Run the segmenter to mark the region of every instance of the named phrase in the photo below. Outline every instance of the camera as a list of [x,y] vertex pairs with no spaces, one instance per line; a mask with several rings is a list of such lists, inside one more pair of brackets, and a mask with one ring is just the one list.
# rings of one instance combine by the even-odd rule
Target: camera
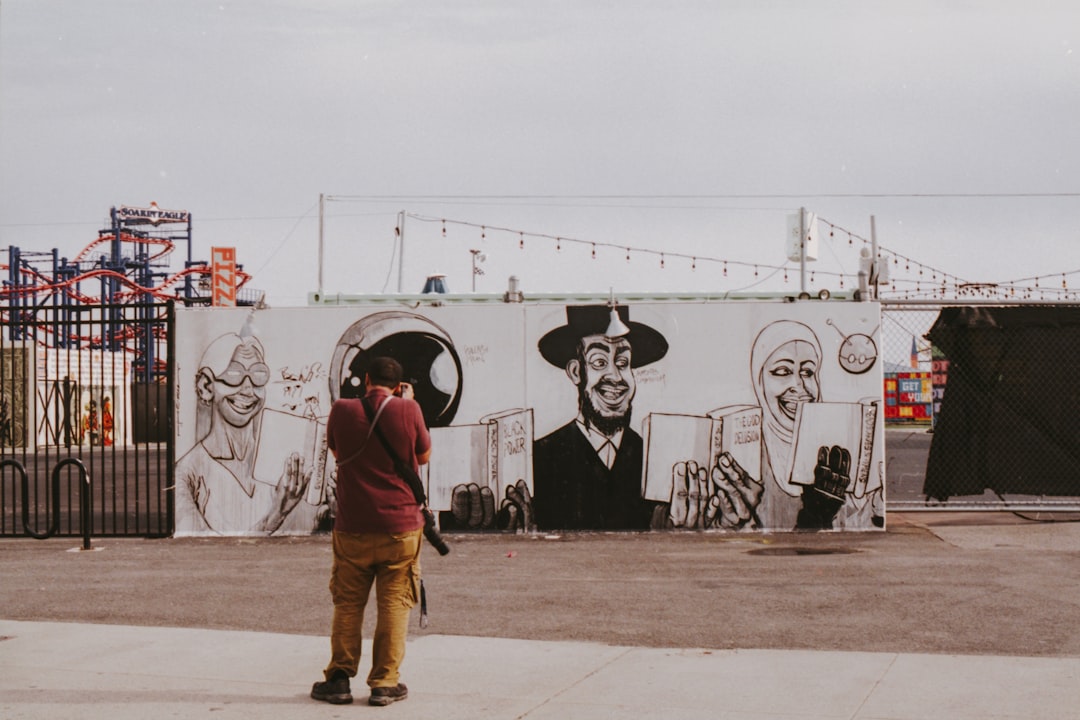
[[394,462],[395,471],[404,480],[411,490],[415,499],[420,506],[424,519],[423,533],[431,545],[443,556],[447,555],[450,550],[436,528],[435,514],[426,506],[426,498],[420,476],[411,468],[394,455]]
[[434,547],[441,556],[447,555],[450,551],[450,549],[436,528],[434,512],[424,507],[423,511],[425,523],[423,533],[428,542]]
[[394,391],[393,394],[398,397],[402,397],[410,399],[414,399],[414,393],[412,385],[407,382],[401,382]]

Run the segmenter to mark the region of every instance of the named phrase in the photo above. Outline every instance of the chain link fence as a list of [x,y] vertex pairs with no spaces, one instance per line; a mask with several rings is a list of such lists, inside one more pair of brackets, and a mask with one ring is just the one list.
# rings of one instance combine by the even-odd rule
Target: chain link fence
[[1080,362],[1080,308],[1079,304],[904,301],[883,301],[881,334],[884,387],[887,510],[896,511],[927,510],[976,510],[1080,512],[1080,387],[1075,371]]

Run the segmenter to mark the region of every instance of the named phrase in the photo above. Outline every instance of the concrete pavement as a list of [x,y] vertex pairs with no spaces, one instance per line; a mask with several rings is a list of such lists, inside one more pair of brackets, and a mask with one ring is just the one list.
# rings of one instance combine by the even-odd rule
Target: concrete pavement
[[377,715],[392,718],[575,720],[657,718],[744,720],[860,720],[1075,719],[1080,711],[1080,659],[847,652],[633,648],[592,643],[553,642],[431,635],[410,640],[406,664],[410,698],[387,708],[368,708],[364,684],[353,682],[355,700],[352,706],[332,706],[309,699],[308,691],[327,655],[327,638],[269,633],[55,623],[0,621],[0,716],[8,720],[145,720],[149,718],[263,718],[342,718]]
[[[325,615],[325,567],[310,567],[327,552],[323,541],[260,543],[95,540],[99,553],[72,553],[78,541],[0,542],[0,619],[0,639],[0,717],[4,720],[130,720],[150,718],[341,718],[368,716],[453,719],[706,718],[713,720],[861,720],[1074,719],[1080,717],[1080,600],[1076,589],[1080,526],[929,513],[890,519],[891,532],[872,537],[778,535],[735,541],[697,537],[585,538],[555,545],[530,543],[522,538],[457,540],[452,564],[432,576],[442,582],[434,628],[411,633],[403,678],[410,688],[410,699],[385,708],[368,707],[363,679],[353,681],[354,705],[332,707],[307,696],[328,656],[329,645],[324,617],[299,623],[290,635],[260,630],[281,625],[282,607],[309,604]],[[742,585],[721,585],[697,614],[649,615],[628,607],[626,619],[604,617],[620,607],[611,601],[581,603],[579,584],[551,616],[514,629],[527,637],[500,637],[498,629],[526,602],[511,581],[515,562],[529,560],[530,594],[562,567],[564,580],[578,573],[590,584],[608,584],[603,567],[637,558],[642,566],[629,569],[633,584],[655,594],[671,587],[666,577],[649,586],[649,574],[661,574],[676,551],[679,559],[698,567],[704,558],[746,578]],[[953,614],[927,617],[949,623],[906,638],[917,626],[888,598],[936,572],[965,587],[949,603],[967,602],[980,623],[959,622]],[[666,647],[664,628],[691,623],[712,627],[732,622],[715,614],[733,601],[756,634],[734,635],[735,647],[720,645],[723,635],[702,633],[713,646]],[[837,583],[857,593],[856,602],[867,606],[840,634],[821,631],[821,610],[835,607]],[[802,631],[760,604],[788,588],[815,604]],[[897,581],[882,596],[867,594],[853,577],[828,578],[858,559]],[[151,606],[177,602],[182,589],[153,580],[165,575],[196,586],[184,612],[153,614]],[[470,605],[487,615],[493,634],[444,633],[471,626],[451,621]],[[797,546],[809,554],[783,562],[753,554],[756,547]],[[619,625],[644,626],[652,616],[658,632],[620,639]],[[199,552],[217,568],[200,575],[184,563]],[[137,584],[142,577],[146,595],[125,598],[122,580]],[[842,541],[856,556],[813,555]],[[911,596],[923,600],[946,588],[947,578]],[[608,642],[574,628],[612,627]],[[247,605],[248,616],[216,614],[217,607]],[[466,567],[489,589],[470,594]],[[308,574],[287,584],[280,578],[298,566]],[[597,565],[572,565],[605,549]],[[106,608],[93,594],[103,590],[116,600]],[[640,548],[663,547],[657,558],[643,557]],[[210,621],[248,629],[204,629]],[[1023,642],[1025,635],[1039,635],[1054,642]],[[777,628],[790,633],[787,643],[776,642]],[[477,607],[481,592],[498,599]],[[269,606],[275,611],[267,620],[257,614]],[[955,647],[980,648],[974,653],[950,651]],[[693,635],[669,633],[679,641]]]

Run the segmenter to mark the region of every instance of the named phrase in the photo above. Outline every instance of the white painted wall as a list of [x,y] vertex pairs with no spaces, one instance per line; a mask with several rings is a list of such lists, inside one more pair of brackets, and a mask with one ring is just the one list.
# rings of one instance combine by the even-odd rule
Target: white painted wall
[[[277,532],[305,533],[318,527],[320,490],[332,472],[332,460],[325,466],[320,434],[336,392],[330,388],[340,339],[359,324],[365,330],[354,342],[364,348],[395,333],[426,333],[448,346],[436,367],[441,383],[460,395],[449,427],[433,427],[433,461],[425,473],[433,505],[448,521],[456,485],[466,481],[490,484],[497,510],[506,494],[508,472],[523,475],[531,493],[535,485],[520,457],[503,457],[504,477],[491,481],[491,464],[500,462],[485,446],[492,416],[516,410],[518,425],[503,432],[529,433],[528,446],[571,421],[578,414],[578,394],[565,369],[551,366],[536,347],[541,337],[568,320],[565,304],[475,303],[412,308],[387,305],[266,309],[178,309],[176,326],[177,396],[177,534],[255,534],[272,500],[276,468],[291,451],[305,458],[305,469],[316,469],[307,497]],[[667,340],[668,351],[660,360],[632,371],[636,385],[629,428],[639,435],[650,413],[701,417],[726,405],[758,406],[764,427],[769,408],[762,408],[751,378],[751,346],[764,328],[782,321],[799,321],[815,335],[821,358],[815,372],[822,402],[879,402],[882,388],[880,310],[876,303],[806,301],[797,303],[740,301],[727,303],[663,302],[629,304],[629,320],[651,326]],[[257,437],[257,458],[238,461],[255,485],[221,473],[221,465],[187,452],[199,444],[196,418],[199,412],[197,375],[213,342],[220,356],[226,335],[235,347],[248,320],[253,320],[254,330],[243,334],[257,339],[270,372],[262,393],[260,418],[249,431]],[[831,520],[834,529],[877,529],[873,516],[883,517],[883,412],[877,412],[868,449],[869,474],[860,498],[848,492],[843,506]],[[761,467],[752,468],[763,489],[751,508],[769,513],[748,523],[715,520],[709,527],[757,527],[790,531],[800,498],[786,495]],[[655,516],[670,526],[688,522],[684,504],[708,501],[680,491],[684,470],[673,468],[672,478],[648,478],[653,497],[675,487],[674,509],[662,505]],[[688,446],[681,438],[663,442],[664,432],[654,431],[650,452],[655,465],[668,449]],[[182,469],[195,467],[205,487],[184,500]],[[208,523],[206,508],[199,508],[208,488],[210,504],[224,503],[209,513],[220,520]],[[698,461],[702,466],[716,464],[707,446]],[[716,482],[706,481],[703,495],[720,495]],[[823,430],[805,442],[832,442]],[[703,510],[691,526],[703,525]],[[767,465],[769,452],[758,459]]]

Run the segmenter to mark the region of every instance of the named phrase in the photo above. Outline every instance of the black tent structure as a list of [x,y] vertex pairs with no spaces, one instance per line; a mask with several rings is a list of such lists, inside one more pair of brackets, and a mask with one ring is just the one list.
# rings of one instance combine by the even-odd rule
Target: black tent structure
[[926,497],[942,501],[955,496],[981,495],[988,490],[1000,495],[1080,496],[1080,306],[985,307],[945,307],[926,336],[949,360],[949,376],[930,449],[924,487]]

